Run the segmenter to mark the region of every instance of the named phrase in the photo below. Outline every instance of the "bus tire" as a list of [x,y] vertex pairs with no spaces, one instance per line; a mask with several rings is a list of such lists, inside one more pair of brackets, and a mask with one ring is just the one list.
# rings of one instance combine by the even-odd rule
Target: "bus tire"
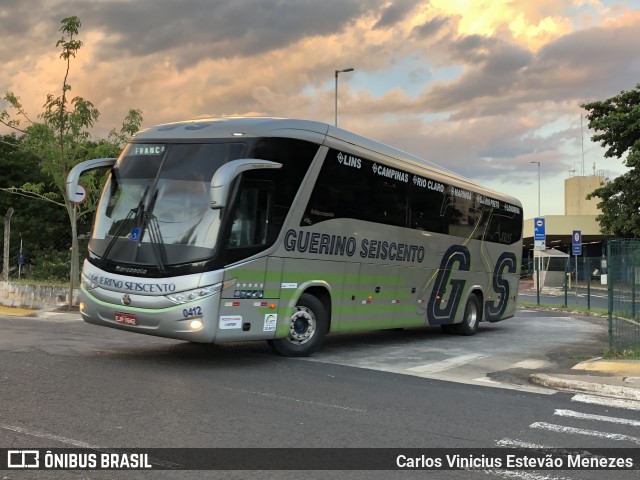
[[322,302],[316,297],[307,293],[303,293],[298,300],[293,313],[289,321],[289,334],[287,337],[268,341],[269,345],[280,355],[287,357],[303,357],[311,355],[321,344],[323,341],[328,329],[328,314]]
[[452,325],[456,334],[466,336],[474,335],[478,330],[478,325],[480,321],[481,317],[480,303],[477,296],[475,294],[471,294],[468,299],[465,308],[463,320],[461,323]]

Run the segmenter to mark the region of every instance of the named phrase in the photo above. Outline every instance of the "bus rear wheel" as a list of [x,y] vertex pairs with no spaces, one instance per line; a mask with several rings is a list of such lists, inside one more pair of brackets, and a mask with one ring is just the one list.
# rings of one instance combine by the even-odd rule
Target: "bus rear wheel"
[[456,334],[466,336],[474,335],[478,331],[478,327],[481,317],[480,303],[477,295],[471,294],[468,299],[465,309],[463,320],[461,323],[452,325],[453,328]]
[[288,357],[302,357],[311,355],[321,344],[328,330],[328,315],[321,301],[316,297],[310,294],[304,293],[300,297],[289,320],[289,332],[287,337],[268,341],[269,345],[280,355]]

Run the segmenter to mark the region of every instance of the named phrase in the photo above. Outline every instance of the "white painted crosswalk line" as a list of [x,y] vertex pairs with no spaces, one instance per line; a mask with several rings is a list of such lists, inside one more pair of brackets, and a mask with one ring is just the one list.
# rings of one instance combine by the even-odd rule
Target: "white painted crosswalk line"
[[495,442],[498,447],[518,449],[527,449],[547,451],[552,451],[561,454],[573,454],[571,455],[579,454],[584,457],[598,457],[588,450],[570,449],[541,445],[516,439],[504,438]]
[[572,411],[572,410],[557,409],[554,411],[554,415],[565,417],[574,418],[597,421],[613,423],[627,425],[636,426],[640,426],[640,421],[615,417],[611,417],[584,413]]
[[440,361],[414,367],[406,369],[408,371],[423,374],[429,374],[439,372],[467,364],[475,360],[486,357],[488,355],[478,354],[469,354],[465,355],[460,355]]
[[572,397],[571,401],[589,404],[607,406],[617,408],[621,408],[640,411],[640,402],[638,401],[592,395],[582,394],[577,394]]
[[539,429],[562,433],[583,435],[619,441],[628,441],[640,445],[640,438],[631,436],[613,433],[570,427],[542,422],[536,422],[530,425],[530,428]]
[[507,470],[484,470],[483,472],[488,475],[511,479],[534,480],[572,480],[571,477],[564,477],[566,476],[559,477],[547,474],[541,473],[536,473],[527,471]]
[[[547,474],[530,472],[530,471],[509,470],[495,469],[483,470],[484,474],[505,478],[511,478],[527,480],[571,480],[571,477],[558,477]],[[525,449],[546,450],[553,450],[557,452],[563,452],[564,450],[523,441],[515,439],[504,438],[495,442],[500,447]],[[591,452],[584,452],[586,455],[591,456]]]
[[500,447],[517,448],[540,449],[549,449],[553,447],[548,447],[536,444],[515,439],[503,438],[503,439],[496,441],[496,445]]

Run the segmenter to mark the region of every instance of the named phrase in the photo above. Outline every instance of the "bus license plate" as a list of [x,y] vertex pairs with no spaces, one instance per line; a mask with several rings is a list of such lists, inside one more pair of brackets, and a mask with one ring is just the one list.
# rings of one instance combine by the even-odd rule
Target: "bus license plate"
[[122,313],[116,312],[115,315],[115,320],[116,322],[121,324],[133,326],[137,326],[138,324],[136,317],[134,314]]

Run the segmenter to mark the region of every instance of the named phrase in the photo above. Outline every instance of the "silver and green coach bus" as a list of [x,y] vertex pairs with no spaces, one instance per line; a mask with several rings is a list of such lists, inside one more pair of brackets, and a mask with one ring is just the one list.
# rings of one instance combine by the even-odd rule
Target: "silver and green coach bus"
[[443,168],[371,140],[320,122],[264,118],[224,118],[195,120],[156,126],[137,133],[117,159],[93,159],[75,166],[67,180],[68,195],[73,199],[81,172],[100,167],[112,168],[99,203],[82,274],[80,309],[86,323],[206,344],[264,339],[282,356],[305,356],[312,353],[329,333],[440,325],[444,331],[468,336],[476,333],[480,321],[496,322],[514,316],[521,260],[522,206],[516,199],[486,189]]

